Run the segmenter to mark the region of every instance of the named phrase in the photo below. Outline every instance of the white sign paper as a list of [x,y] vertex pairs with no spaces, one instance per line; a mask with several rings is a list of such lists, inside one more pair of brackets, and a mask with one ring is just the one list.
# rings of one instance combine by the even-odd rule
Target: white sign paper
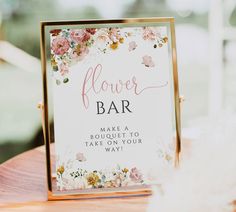
[[174,155],[172,121],[173,108],[172,101],[170,56],[168,50],[168,35],[166,26],[158,26],[154,27],[86,28],[51,30],[51,56],[53,89],[54,123],[56,162],[56,185],[57,191],[77,191],[107,188],[122,188],[127,189],[131,187],[156,184],[161,184],[169,169],[173,167]]

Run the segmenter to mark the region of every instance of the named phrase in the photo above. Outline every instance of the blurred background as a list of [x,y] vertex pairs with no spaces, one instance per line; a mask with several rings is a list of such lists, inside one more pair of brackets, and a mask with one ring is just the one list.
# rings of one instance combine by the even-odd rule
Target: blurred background
[[180,93],[184,94],[186,100],[182,108],[182,116],[183,136],[190,137],[197,133],[198,125],[202,123],[198,120],[202,117],[213,117],[225,110],[234,112],[236,108],[236,41],[236,0],[124,0],[52,0],[48,1],[26,0],[0,0],[0,164],[15,155],[39,145],[43,144],[41,125],[41,115],[37,107],[38,102],[42,99],[42,87],[39,57],[40,53],[39,44],[40,26],[39,22],[43,20],[49,20],[105,18],[145,17],[172,16],[176,18],[176,32],[180,88]]

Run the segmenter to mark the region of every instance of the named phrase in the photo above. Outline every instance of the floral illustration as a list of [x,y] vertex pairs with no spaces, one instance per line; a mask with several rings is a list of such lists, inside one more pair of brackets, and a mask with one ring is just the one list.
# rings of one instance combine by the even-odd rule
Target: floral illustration
[[69,159],[68,161],[61,163],[57,160],[57,166],[56,170],[57,172],[57,176],[56,180],[58,190],[63,191],[74,189],[78,189],[101,188],[112,188],[123,187],[131,185],[140,185],[144,184],[143,176],[139,169],[135,167],[130,168],[130,169],[126,167],[122,168],[118,165],[113,169],[105,170],[95,170],[89,171],[84,169],[82,163],[86,163],[86,159],[83,153],[76,153],[76,160]]
[[89,30],[84,29],[86,30],[77,29],[79,30],[71,30],[70,35],[70,36],[73,42],[74,41],[76,43],[81,44],[81,45],[90,39],[90,35]]
[[86,177],[88,185],[90,185],[94,187],[96,187],[100,181],[100,179],[96,171],[93,172],[87,175],[87,177]]
[[128,50],[131,51],[135,50],[137,47],[137,45],[135,41],[133,41],[129,43],[129,47]]
[[57,55],[61,55],[65,54],[68,51],[70,47],[69,45],[69,41],[67,39],[59,37],[55,38],[52,42],[52,51]]
[[143,61],[142,64],[143,64],[147,67],[154,67],[155,65],[153,61],[151,56],[145,55],[144,57],[143,55],[143,59],[142,57]]
[[131,169],[130,174],[130,178],[133,182],[138,183],[142,182],[142,175],[139,170],[135,167]]
[[[127,45],[127,52],[135,51],[138,47],[137,43],[134,41],[135,37],[139,37],[150,44],[150,48],[158,49],[168,42],[167,35],[163,34],[160,27],[139,27],[121,28],[115,27],[113,28],[98,28],[64,29],[55,29],[50,31],[51,39],[51,64],[53,72],[53,76],[55,79],[57,85],[69,82],[70,67],[77,63],[82,61],[88,56],[91,51],[97,50],[97,54],[105,54],[109,51],[114,51],[119,49],[120,45]],[[142,63],[147,67],[154,67],[154,63],[152,59],[144,55]]]
[[76,154],[76,159],[81,162],[87,161],[86,160],[86,159],[84,155],[84,154],[79,152],[79,153]]
[[162,160],[165,164],[173,164],[174,160],[173,154],[175,150],[174,150],[175,148],[173,144],[174,143],[168,144],[167,142],[163,142],[165,141],[160,137],[157,139],[159,140],[156,144],[157,154],[158,158]]
[[67,65],[65,63],[61,63],[59,67],[60,67],[60,72],[62,76],[63,76],[69,73],[69,69]]
[[157,33],[154,28],[150,27],[144,27],[143,34],[143,39],[146,40],[155,40],[157,35]]

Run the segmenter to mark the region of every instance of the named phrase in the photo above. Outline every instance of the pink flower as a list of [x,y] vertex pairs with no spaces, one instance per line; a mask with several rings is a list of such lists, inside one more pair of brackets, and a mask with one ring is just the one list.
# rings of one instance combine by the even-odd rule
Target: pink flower
[[63,76],[69,73],[69,68],[67,64],[63,63],[61,63],[59,67],[60,67],[60,72],[62,76]]
[[146,40],[155,40],[157,36],[157,35],[153,28],[149,27],[144,27],[143,35],[143,39]]
[[131,51],[135,50],[137,47],[137,45],[135,41],[133,41],[129,43],[129,47],[128,50]]
[[143,61],[142,64],[143,64],[147,67],[154,67],[155,65],[153,61],[151,56],[145,55],[144,57],[143,55],[143,59],[142,57]]
[[96,33],[97,29],[95,28],[86,28],[86,31],[92,35],[94,35]]
[[106,42],[108,38],[106,35],[102,34],[100,34],[97,38],[98,41],[101,42]]
[[75,59],[82,60],[83,60],[85,56],[89,53],[89,50],[87,46],[82,44],[78,44],[76,48],[73,53]]
[[83,45],[80,47],[80,51],[79,56],[82,57],[86,56],[89,52],[89,48],[88,50],[87,46]]
[[78,55],[76,51],[72,51],[71,53],[70,51],[70,58],[74,60],[77,60],[79,56]]
[[71,31],[70,35],[72,40],[77,43],[81,42],[85,42],[89,40],[90,39],[90,35],[86,30],[82,29],[77,29],[79,30],[71,30]]
[[107,40],[108,42],[109,36],[108,32],[109,30],[108,31],[104,29],[99,29],[96,34],[96,36],[95,40],[101,43],[105,43]]
[[76,154],[76,159],[81,162],[87,161],[86,160],[86,159],[84,155],[84,154],[79,152],[79,153]]
[[111,41],[116,42],[118,42],[121,37],[120,32],[121,31],[117,28],[109,28],[108,34]]
[[135,167],[133,168],[132,168],[130,172],[130,176],[129,176],[132,181],[136,183],[139,183],[143,181],[142,176],[142,175],[139,170]]
[[82,44],[78,44],[74,50],[70,53],[70,58],[74,60],[79,61],[83,60],[85,56],[89,53],[89,48],[85,45],[81,43]]
[[70,46],[69,45],[69,41],[67,39],[60,37],[55,37],[57,38],[53,39],[52,44],[52,48],[53,52],[57,55],[62,55],[69,50]]

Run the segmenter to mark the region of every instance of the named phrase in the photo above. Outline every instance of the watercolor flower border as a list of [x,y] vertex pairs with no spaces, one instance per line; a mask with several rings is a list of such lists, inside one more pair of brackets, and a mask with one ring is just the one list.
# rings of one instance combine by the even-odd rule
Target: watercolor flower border
[[[126,31],[131,28],[120,28],[117,27],[113,28],[92,28],[70,29],[55,29],[50,31],[51,39],[51,64],[53,72],[60,73],[55,76],[56,84],[59,85],[63,82],[64,83],[69,83],[69,68],[73,65],[84,59],[89,53],[91,47],[96,46],[100,53],[106,54],[107,51],[112,50],[117,50],[119,47],[119,45],[125,44],[126,38],[131,37],[136,35],[130,31]],[[137,27],[136,30],[142,37],[144,41],[148,41],[152,43],[153,48],[157,49],[162,47],[168,42],[168,38],[166,35],[162,35],[160,27]],[[146,53],[142,58],[142,62],[147,68],[155,66],[151,56]],[[138,44],[134,41],[128,43],[127,51],[131,52],[138,48]],[[97,45],[97,43],[103,43],[102,47]]]
[[143,175],[137,167],[133,167],[129,169],[125,167],[123,169],[119,164],[112,170],[97,170],[89,171],[83,168],[82,162],[86,162],[86,158],[84,157],[83,153],[78,153],[75,160],[69,160],[65,163],[57,163],[56,171],[57,175],[56,179],[57,189],[60,191],[64,191],[76,189],[82,190],[83,189],[109,188],[114,188],[123,187],[131,185],[140,185],[144,184]]

